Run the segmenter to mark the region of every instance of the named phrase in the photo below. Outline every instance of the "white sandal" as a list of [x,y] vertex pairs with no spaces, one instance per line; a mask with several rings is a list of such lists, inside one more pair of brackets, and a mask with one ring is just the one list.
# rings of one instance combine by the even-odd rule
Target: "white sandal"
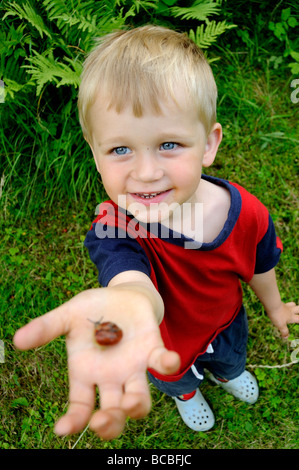
[[255,378],[252,374],[245,370],[241,375],[234,379],[224,382],[216,379],[213,374],[207,371],[207,376],[210,380],[219,385],[225,390],[237,398],[241,400],[250,404],[254,404],[257,400],[259,395],[259,390],[257,382]]
[[215,420],[213,413],[208,404],[199,390],[197,388],[196,394],[191,399],[185,400],[181,400],[176,397],[173,397],[177,406],[179,412],[185,424],[191,429],[195,431],[206,431],[210,429],[214,426]]

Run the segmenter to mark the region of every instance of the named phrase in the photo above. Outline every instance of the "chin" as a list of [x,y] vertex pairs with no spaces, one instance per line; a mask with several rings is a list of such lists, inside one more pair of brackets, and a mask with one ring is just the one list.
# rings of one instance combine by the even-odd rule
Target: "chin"
[[162,208],[156,208],[150,207],[146,210],[142,211],[137,211],[132,214],[135,218],[137,220],[142,223],[147,224],[155,224],[160,223],[164,225],[169,226],[173,218],[173,214],[174,210],[171,206],[166,208],[164,204]]

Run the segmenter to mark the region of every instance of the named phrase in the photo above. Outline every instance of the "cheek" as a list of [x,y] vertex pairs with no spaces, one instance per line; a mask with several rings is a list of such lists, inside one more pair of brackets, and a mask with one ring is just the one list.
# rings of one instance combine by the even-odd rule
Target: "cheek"
[[105,166],[101,165],[103,166],[99,166],[99,172],[101,176],[101,179],[107,193],[113,201],[117,195],[122,193],[124,189],[124,184],[125,180],[124,176],[121,171],[113,166]]
[[190,161],[190,160],[179,166],[176,170],[176,178],[177,186],[183,189],[192,191],[197,187],[200,181],[202,172],[202,166],[198,160],[194,161]]

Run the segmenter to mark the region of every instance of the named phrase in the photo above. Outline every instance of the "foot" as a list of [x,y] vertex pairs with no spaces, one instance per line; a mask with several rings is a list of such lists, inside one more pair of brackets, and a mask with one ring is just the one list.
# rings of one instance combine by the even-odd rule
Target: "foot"
[[227,381],[220,380],[214,377],[214,375],[209,372],[207,376],[210,380],[219,385],[225,390],[237,398],[247,403],[252,404],[256,402],[258,398],[259,394],[259,390],[257,382],[254,376],[247,371],[244,371],[241,375],[234,379]]
[[206,431],[210,429],[214,426],[215,421],[213,413],[208,404],[199,390],[197,388],[195,395],[191,398],[187,400],[182,400],[176,397],[174,399],[180,414],[185,424],[191,429],[195,431]]

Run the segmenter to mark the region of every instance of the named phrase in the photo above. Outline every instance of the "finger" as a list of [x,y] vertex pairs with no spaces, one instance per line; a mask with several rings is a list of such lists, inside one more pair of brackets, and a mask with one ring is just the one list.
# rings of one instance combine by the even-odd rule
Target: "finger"
[[151,409],[151,399],[149,394],[145,393],[126,393],[123,397],[121,403],[121,407],[124,411],[130,418],[137,419],[143,418],[148,415]]
[[105,383],[103,384],[99,384],[100,401],[101,409],[105,410],[113,408],[119,408],[123,392],[121,385],[120,385],[116,383]]
[[286,325],[280,328],[280,333],[283,339],[284,339],[288,338],[289,334],[289,330],[287,326]]
[[91,289],[86,291],[83,291],[68,301],[49,312],[35,319],[17,331],[14,336],[14,342],[17,348],[25,350],[43,345],[62,335],[66,335],[70,330],[70,322],[78,312],[90,311],[96,301],[98,301],[98,295],[99,289]]
[[295,302],[291,302],[286,304],[290,309],[291,313],[291,321],[290,319],[289,323],[299,323],[299,305],[295,305],[297,304]]
[[60,436],[62,436],[76,433],[82,430],[86,425],[89,421],[91,414],[92,410],[89,404],[85,403],[75,402],[69,405],[67,413],[62,417],[58,420],[55,426],[55,433]]
[[121,407],[126,413],[126,414],[132,418],[137,419],[145,417],[150,411],[151,407],[151,399],[149,391],[148,385],[145,374],[138,374],[127,381],[125,389],[125,393],[121,401]]
[[124,411],[119,409],[112,409],[106,410],[99,410],[95,412],[90,421],[90,428],[102,438],[108,440],[118,437],[122,432],[125,426],[126,419],[126,415]]
[[94,408],[95,396],[95,388],[76,381],[70,381],[69,405],[67,412],[55,425],[55,432],[59,435],[64,435],[76,433],[83,429],[89,421]]
[[18,330],[15,334],[13,339],[15,346],[19,349],[24,350],[34,348],[46,344],[57,337],[68,333],[69,326],[67,321],[68,317],[65,313],[67,310],[66,303],[51,311],[33,320],[29,323]]
[[123,389],[120,384],[112,383],[104,383],[99,385],[100,401],[101,409],[95,412],[90,421],[90,428],[102,438],[108,440],[118,437],[121,433],[125,425],[127,414],[121,407],[121,402],[123,394]]
[[151,368],[162,374],[168,375],[174,373],[179,369],[180,363],[180,358],[178,354],[174,351],[170,351],[163,347],[154,349],[149,358],[149,368]]

